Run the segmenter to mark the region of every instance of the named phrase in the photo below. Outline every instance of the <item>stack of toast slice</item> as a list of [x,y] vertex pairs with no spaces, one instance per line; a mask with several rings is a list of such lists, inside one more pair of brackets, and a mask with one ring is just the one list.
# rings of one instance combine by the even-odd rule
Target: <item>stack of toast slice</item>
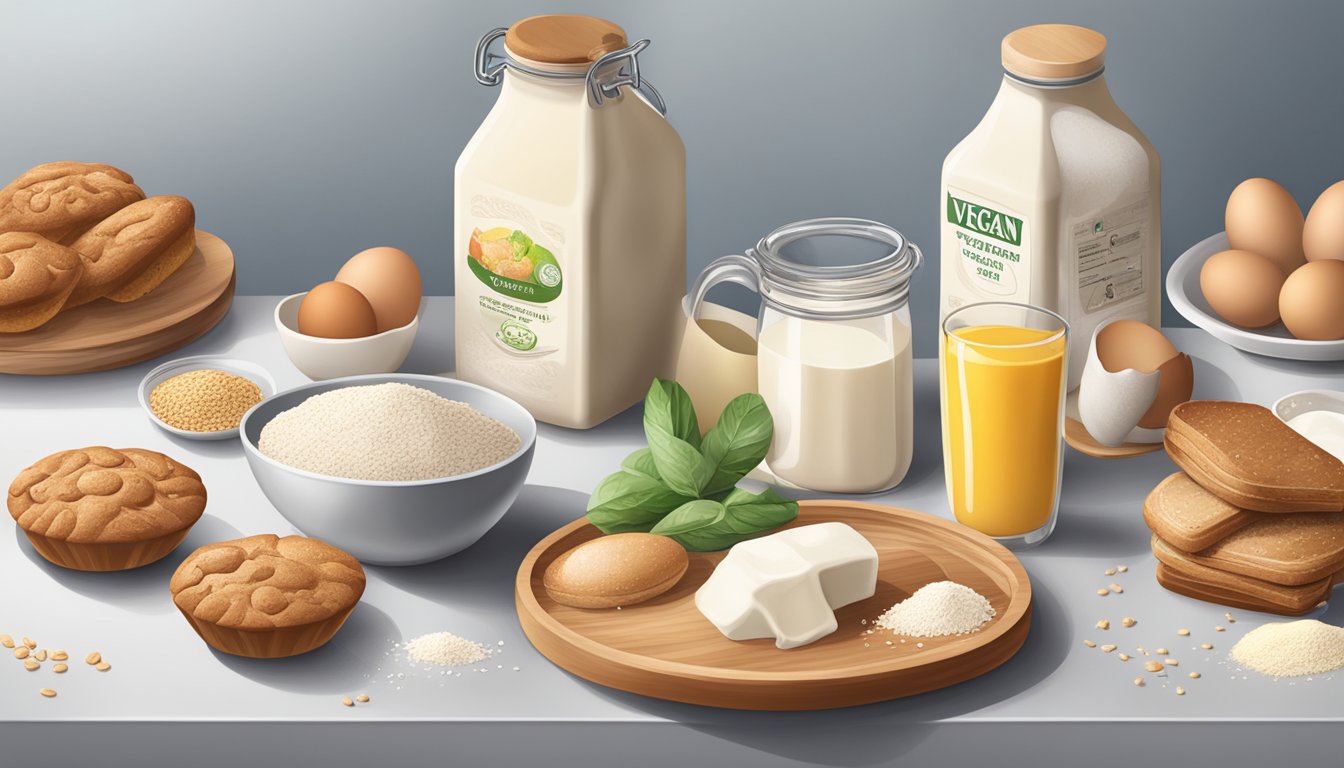
[[1290,615],[1305,614],[1327,598],[1336,581],[1344,581],[1344,464],[1286,426],[1267,409],[1257,405],[1223,401],[1189,401],[1172,409],[1164,447],[1182,471],[1165,478],[1145,499],[1143,518],[1154,534],[1151,547],[1158,561],[1157,579],[1166,589],[1189,596],[1239,608]]

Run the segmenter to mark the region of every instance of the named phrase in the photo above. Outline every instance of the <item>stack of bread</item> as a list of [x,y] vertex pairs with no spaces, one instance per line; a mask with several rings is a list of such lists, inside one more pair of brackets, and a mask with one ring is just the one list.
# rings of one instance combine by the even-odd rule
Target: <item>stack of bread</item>
[[0,332],[22,332],[41,326],[62,311],[104,298],[116,302],[131,302],[151,292],[187,261],[195,248],[195,215],[191,202],[179,196],[146,197],[129,174],[109,165],[65,161],[38,165],[0,189]]
[[1153,533],[1152,549],[1157,561],[1157,581],[1172,592],[1233,607],[1289,615],[1306,614],[1327,598],[1336,580],[1344,580],[1344,463],[1295,432],[1261,405],[1223,401],[1189,401],[1173,408],[1166,431],[1165,449],[1182,471],[1165,478],[1145,499],[1143,518]]

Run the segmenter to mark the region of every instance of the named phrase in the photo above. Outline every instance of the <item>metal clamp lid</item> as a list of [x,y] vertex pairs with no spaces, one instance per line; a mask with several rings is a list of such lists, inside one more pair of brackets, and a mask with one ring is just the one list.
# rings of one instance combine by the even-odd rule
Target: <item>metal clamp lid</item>
[[504,54],[490,50],[495,41],[507,35],[507,28],[496,28],[485,34],[477,44],[474,72],[477,81],[484,86],[496,86],[502,82],[504,69],[509,68],[538,78],[558,80],[584,79],[589,104],[594,108],[600,108],[606,99],[617,97],[622,87],[630,87],[661,115],[666,117],[667,109],[664,101],[656,89],[641,76],[637,55],[650,45],[650,39],[641,39],[625,48],[604,54],[590,65],[585,72],[561,72],[536,68]]

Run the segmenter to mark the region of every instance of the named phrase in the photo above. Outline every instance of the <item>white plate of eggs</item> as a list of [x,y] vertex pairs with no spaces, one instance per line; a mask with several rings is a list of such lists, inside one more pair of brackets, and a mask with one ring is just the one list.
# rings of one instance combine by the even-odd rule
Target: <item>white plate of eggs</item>
[[1344,361],[1344,180],[1323,191],[1305,218],[1291,194],[1271,180],[1259,178],[1245,181],[1232,192],[1226,210],[1226,231],[1197,243],[1175,261],[1166,278],[1167,293],[1175,309],[1191,323],[1239,350],[1275,358],[1312,361]]

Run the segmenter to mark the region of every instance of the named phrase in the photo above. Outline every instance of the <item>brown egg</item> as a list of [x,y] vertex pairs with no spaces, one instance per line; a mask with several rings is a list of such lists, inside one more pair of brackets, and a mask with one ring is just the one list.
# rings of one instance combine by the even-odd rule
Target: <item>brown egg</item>
[[1306,219],[1303,232],[1303,247],[1307,260],[1312,262],[1330,259],[1337,260],[1344,260],[1344,181],[1340,181],[1327,188],[1315,201]]
[[1270,326],[1279,319],[1279,293],[1286,276],[1273,260],[1252,252],[1241,250],[1228,250],[1214,254],[1202,266],[1200,274],[1201,291],[1211,307],[1221,318],[1236,325],[1251,328]]
[[1286,275],[1306,261],[1303,252],[1303,230],[1304,218],[1300,207],[1288,191],[1270,179],[1254,178],[1240,183],[1229,197],[1225,214],[1225,227],[1231,249],[1249,251],[1271,258]]
[[347,284],[331,281],[319,284],[309,291],[301,301],[298,312],[298,331],[303,335],[339,339],[358,338],[372,335],[377,332],[376,320],[373,308],[365,296],[359,291]]
[[403,251],[389,247],[374,247],[358,253],[344,264],[336,276],[336,281],[350,285],[362,292],[372,306],[377,319],[377,331],[381,332],[408,325],[418,314],[422,296],[421,275],[413,259]]
[[1109,323],[1097,336],[1097,357],[1107,371],[1114,373],[1127,369],[1150,373],[1155,371],[1159,372],[1158,387],[1152,404],[1139,420],[1138,426],[1151,429],[1165,427],[1170,411],[1175,405],[1189,400],[1193,390],[1193,369],[1190,359],[1179,351],[1160,331],[1140,321],[1125,319]]
[[1279,306],[1284,324],[1296,338],[1310,340],[1344,340],[1344,261],[1331,259],[1309,262],[1291,274],[1284,283],[1279,298]]

